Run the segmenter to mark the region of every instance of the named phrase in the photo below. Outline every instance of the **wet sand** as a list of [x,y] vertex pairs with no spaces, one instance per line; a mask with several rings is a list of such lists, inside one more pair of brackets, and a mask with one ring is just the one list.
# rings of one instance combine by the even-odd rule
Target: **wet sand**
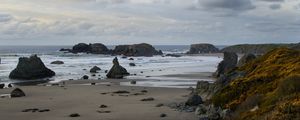
[[[124,86],[120,86],[119,82],[125,80],[102,80],[100,81],[86,80],[66,81],[64,86],[47,86],[43,85],[35,86],[19,86],[26,93],[26,97],[16,98],[0,98],[0,119],[3,120],[197,120],[196,114],[192,113],[180,112],[172,109],[166,106],[156,107],[156,105],[160,103],[167,104],[175,102],[184,102],[187,98],[186,96],[191,92],[187,89],[171,88],[156,88],[146,87]],[[21,112],[25,109],[30,109],[28,108],[47,109],[51,110],[48,112]],[[6,94],[11,92],[12,88],[8,89],[0,89],[0,94]],[[111,93],[120,90],[125,90],[131,93],[121,94]],[[72,118],[68,116],[73,113],[79,113],[81,117]],[[141,99],[153,97],[155,101],[140,101]],[[107,105],[107,108],[99,108],[101,104]],[[162,113],[166,114],[166,117],[159,117]],[[88,85],[93,82],[99,82],[95,85]],[[142,94],[141,90],[147,90],[147,93]],[[98,113],[101,112],[106,112],[110,110],[110,113]],[[133,95],[137,93],[139,95]]]

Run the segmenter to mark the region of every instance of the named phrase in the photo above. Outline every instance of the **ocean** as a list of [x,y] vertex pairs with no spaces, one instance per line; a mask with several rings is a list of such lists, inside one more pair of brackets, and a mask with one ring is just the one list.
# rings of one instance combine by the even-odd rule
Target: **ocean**
[[[88,75],[92,79],[105,79],[105,70],[109,70],[112,65],[112,61],[115,56],[106,55],[84,54],[85,53],[76,54],[60,52],[59,49],[64,48],[71,48],[71,46],[0,46],[0,56],[1,60],[0,69],[0,83],[16,83],[22,80],[12,80],[8,78],[9,74],[16,66],[18,62],[18,57],[27,57],[33,54],[37,54],[42,60],[46,66],[56,72],[56,76],[51,78],[46,78],[51,80],[51,82],[59,82],[59,81],[72,79],[75,80],[80,79],[84,75]],[[132,57],[136,60],[132,61],[126,59],[122,59],[121,56],[117,56],[121,65],[127,69],[131,74],[136,74],[136,76],[128,76],[127,79],[146,79],[146,81],[140,82],[136,85],[141,86],[164,87],[191,87],[195,86],[196,82],[203,80],[208,81],[212,81],[209,79],[186,78],[166,77],[166,76],[170,75],[187,74],[203,72],[215,72],[217,64],[221,61],[221,58],[217,56],[183,56],[178,58],[172,57],[152,56],[154,57]],[[157,48],[155,49],[162,50],[165,54],[170,53],[186,53],[189,49],[189,45],[158,45],[153,47]],[[88,71],[94,66],[99,66],[102,70],[94,76]],[[61,65],[55,65],[50,63],[56,60],[64,61],[65,64]],[[137,66],[133,67],[129,66],[130,62],[134,62]],[[115,46],[107,46],[111,49]],[[124,83],[125,86],[130,84]]]

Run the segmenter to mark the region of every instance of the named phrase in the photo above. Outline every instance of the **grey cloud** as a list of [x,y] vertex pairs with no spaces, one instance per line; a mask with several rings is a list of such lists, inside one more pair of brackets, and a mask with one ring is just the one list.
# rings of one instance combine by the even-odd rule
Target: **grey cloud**
[[212,9],[224,9],[236,11],[244,11],[254,9],[256,8],[250,0],[198,0],[198,4],[203,7],[209,10]]
[[262,0],[260,1],[271,2],[284,2],[286,0]]
[[0,12],[0,22],[7,22],[13,19],[14,18],[10,15],[8,14],[1,14]]
[[269,6],[270,9],[277,10],[281,8],[281,5],[279,4],[273,4]]

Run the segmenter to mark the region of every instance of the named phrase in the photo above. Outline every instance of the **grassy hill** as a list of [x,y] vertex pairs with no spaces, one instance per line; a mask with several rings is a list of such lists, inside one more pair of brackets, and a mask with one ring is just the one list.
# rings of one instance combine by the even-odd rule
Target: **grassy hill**
[[235,71],[242,71],[246,73],[246,75],[231,81],[230,83],[223,88],[212,97],[212,101],[214,104],[230,110],[234,111],[231,119],[243,119],[247,120],[256,119],[284,120],[291,119],[300,119],[300,51],[290,49],[286,48],[277,48],[260,57],[253,61],[248,63],[241,67],[236,69]]

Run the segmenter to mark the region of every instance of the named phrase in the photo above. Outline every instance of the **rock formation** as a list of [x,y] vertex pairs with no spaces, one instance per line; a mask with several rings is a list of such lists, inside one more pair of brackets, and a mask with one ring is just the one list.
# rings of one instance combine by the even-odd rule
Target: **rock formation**
[[162,51],[159,51],[155,50],[155,49],[152,45],[144,43],[140,43],[142,44],[125,45],[122,45],[116,46],[114,50],[113,49],[113,54],[116,55],[135,56],[146,56],[161,55],[163,54]]
[[230,52],[224,52],[224,56],[223,61],[221,61],[218,65],[217,70],[215,74],[216,77],[220,77],[221,75],[226,73],[227,72],[228,72],[236,67],[238,59],[238,57],[236,53]]
[[102,69],[96,66],[95,66],[89,70],[91,71],[89,72],[94,73],[98,73],[96,72],[101,70]]
[[107,76],[106,74],[107,78],[115,78],[120,79],[124,77],[125,76],[129,75],[129,74],[126,69],[119,64],[117,57],[116,56],[113,60],[113,66],[107,74]]
[[57,61],[59,60],[55,61],[54,61],[49,64],[56,64],[61,65],[59,64],[64,64],[64,62],[62,61]]
[[208,53],[215,53],[219,52],[219,49],[214,46],[215,45],[209,44],[192,44],[188,53],[189,54],[193,54]]
[[247,63],[255,59],[257,57],[253,54],[246,54],[241,58],[240,57],[240,61],[239,59],[237,66],[239,67],[242,66]]
[[15,88],[11,93],[11,97],[22,97],[26,96],[24,92],[22,92],[24,91],[19,88]]
[[42,61],[37,55],[33,55],[28,58],[27,57],[23,57],[19,58],[19,61],[17,67],[10,73],[9,78],[14,79],[26,79],[24,80],[38,79],[42,78],[51,77],[55,75],[55,72],[54,72],[46,67]]

